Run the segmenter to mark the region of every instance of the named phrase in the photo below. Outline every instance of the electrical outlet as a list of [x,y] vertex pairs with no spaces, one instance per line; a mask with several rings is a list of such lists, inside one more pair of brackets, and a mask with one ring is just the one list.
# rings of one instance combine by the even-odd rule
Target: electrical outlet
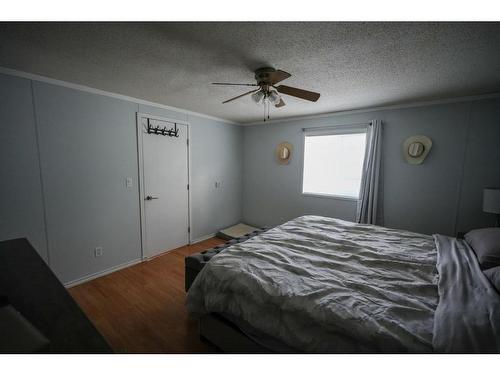
[[94,250],[94,257],[101,257],[103,254],[103,248],[101,247],[96,247]]

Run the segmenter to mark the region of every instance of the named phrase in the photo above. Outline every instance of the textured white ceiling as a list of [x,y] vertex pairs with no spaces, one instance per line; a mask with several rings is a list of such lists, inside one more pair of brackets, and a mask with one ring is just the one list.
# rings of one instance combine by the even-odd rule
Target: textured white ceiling
[[293,76],[282,83],[322,93],[316,104],[285,96],[286,107],[272,110],[271,115],[273,119],[392,104],[495,92],[500,91],[500,23],[203,23],[0,23],[0,66],[20,70],[211,115],[243,123],[262,119],[263,111],[248,97],[226,104],[220,102],[249,90],[244,87],[223,87],[210,85],[215,81],[244,82],[253,83],[253,70],[263,66],[272,66],[289,72]]

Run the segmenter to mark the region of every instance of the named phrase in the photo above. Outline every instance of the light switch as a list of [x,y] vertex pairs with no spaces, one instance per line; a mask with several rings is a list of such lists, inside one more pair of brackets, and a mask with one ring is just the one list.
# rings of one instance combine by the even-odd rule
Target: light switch
[[133,184],[133,181],[131,177],[127,177],[125,181],[125,184],[127,188],[131,188]]

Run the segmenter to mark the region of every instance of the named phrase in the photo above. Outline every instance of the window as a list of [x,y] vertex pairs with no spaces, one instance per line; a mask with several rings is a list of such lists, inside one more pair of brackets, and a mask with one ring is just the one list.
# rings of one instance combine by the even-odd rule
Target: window
[[357,199],[359,195],[366,140],[366,128],[337,130],[332,132],[315,134],[314,132],[305,132],[304,149],[303,190],[304,194],[336,196]]

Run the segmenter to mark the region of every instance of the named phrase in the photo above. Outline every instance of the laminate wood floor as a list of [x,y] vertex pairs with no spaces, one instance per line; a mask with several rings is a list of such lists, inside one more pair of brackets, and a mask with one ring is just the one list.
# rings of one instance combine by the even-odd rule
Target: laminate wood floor
[[68,290],[116,353],[209,353],[218,352],[215,348],[199,339],[198,330],[198,322],[188,316],[185,306],[184,275],[184,260],[185,256],[213,247],[225,241],[216,238],[212,238],[193,245],[184,246],[147,261],[73,287]]

